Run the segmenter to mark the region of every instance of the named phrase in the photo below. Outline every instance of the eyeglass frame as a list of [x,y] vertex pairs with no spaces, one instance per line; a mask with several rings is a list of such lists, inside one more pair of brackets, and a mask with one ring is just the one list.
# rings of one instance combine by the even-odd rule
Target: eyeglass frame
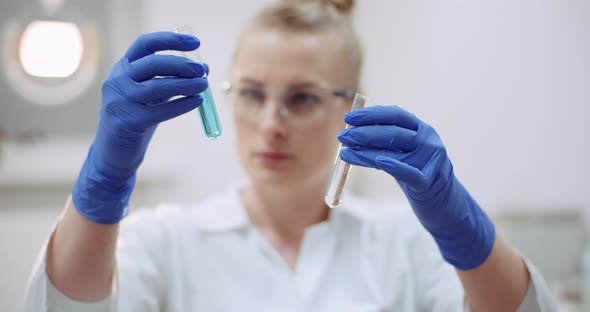
[[[330,95],[344,99],[353,100],[357,92],[358,91],[349,90],[345,89],[333,88],[324,83],[312,83],[313,86],[326,91],[329,91]],[[284,102],[280,102],[279,111],[280,115],[287,120],[293,119],[289,115],[288,110]],[[224,93],[228,94],[232,89],[232,83],[228,80],[222,82],[221,86]]]

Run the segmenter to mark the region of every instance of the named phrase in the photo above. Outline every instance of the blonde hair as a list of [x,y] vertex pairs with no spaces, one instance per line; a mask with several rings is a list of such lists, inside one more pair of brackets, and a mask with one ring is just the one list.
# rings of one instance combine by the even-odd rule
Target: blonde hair
[[289,33],[318,33],[324,31],[336,31],[342,42],[346,53],[349,59],[357,84],[360,79],[362,67],[362,50],[360,41],[353,26],[351,14],[354,4],[354,0],[283,0],[270,5],[264,8],[254,17],[240,38],[244,38],[247,33],[254,29],[271,29]]

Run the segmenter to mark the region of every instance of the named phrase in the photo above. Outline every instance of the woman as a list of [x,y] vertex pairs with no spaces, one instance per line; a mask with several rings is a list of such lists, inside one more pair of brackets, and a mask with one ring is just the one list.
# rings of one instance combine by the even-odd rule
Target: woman
[[[475,311],[551,311],[554,307],[540,275],[497,234],[491,221],[456,179],[442,143],[433,128],[397,106],[376,106],[349,113],[351,96],[360,87],[361,49],[348,17],[352,1],[284,1],[263,9],[244,30],[234,57],[229,92],[234,109],[239,156],[249,178],[247,184],[216,196],[192,208],[163,207],[155,212],[131,217],[123,222],[139,165],[158,123],[190,111],[202,103],[199,93],[206,89],[205,66],[180,57],[153,54],[162,50],[194,50],[200,43],[193,37],[171,33],[144,34],[134,43],[103,84],[103,98],[98,132],[60,220],[33,274],[27,298],[29,310],[72,311],[230,311],[237,310],[260,311],[456,311],[468,307]],[[400,183],[421,225],[412,218],[395,217],[370,202],[351,198],[340,208],[331,211],[323,201],[333,155],[339,141],[350,147],[340,155],[348,163],[385,170]],[[357,127],[342,131],[345,122]]]

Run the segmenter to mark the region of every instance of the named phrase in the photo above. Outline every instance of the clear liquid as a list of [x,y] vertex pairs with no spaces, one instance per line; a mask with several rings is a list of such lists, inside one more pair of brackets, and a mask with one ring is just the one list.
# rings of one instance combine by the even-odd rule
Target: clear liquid
[[[340,158],[340,152],[343,148],[343,144],[340,144],[328,186],[325,196],[325,203],[331,208],[335,208],[339,206],[343,199],[347,179],[352,166],[344,161]],[[365,107],[370,98],[357,93],[354,98],[351,110],[354,110]],[[346,129],[351,128],[347,124]]]
[[203,98],[203,102],[198,109],[203,129],[207,138],[211,139],[215,139],[221,136],[222,132],[222,129],[217,112],[215,104],[210,88],[208,88],[200,94]]
[[[339,206],[342,201],[343,195],[344,195],[346,182],[351,168],[351,165],[345,162],[340,158],[338,153],[333,169],[328,188],[325,195],[325,203],[331,208],[335,208]],[[339,152],[342,150],[342,145],[340,145]]]

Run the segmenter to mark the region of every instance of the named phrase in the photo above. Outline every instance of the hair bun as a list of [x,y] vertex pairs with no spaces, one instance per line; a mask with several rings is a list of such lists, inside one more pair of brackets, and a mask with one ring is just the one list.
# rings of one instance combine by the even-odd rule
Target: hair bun
[[354,0],[323,0],[323,2],[334,7],[335,8],[340,12],[343,14],[349,14],[351,13],[353,8],[354,8]]

